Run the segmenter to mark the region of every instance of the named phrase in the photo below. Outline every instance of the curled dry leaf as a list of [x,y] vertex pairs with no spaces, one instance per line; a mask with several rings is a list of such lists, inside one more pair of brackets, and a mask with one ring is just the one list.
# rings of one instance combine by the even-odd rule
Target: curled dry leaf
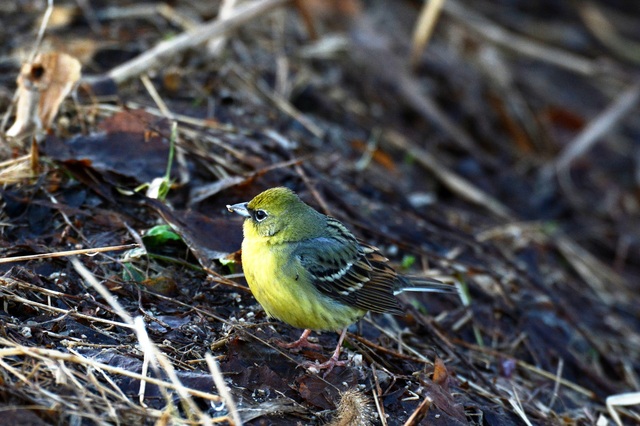
[[449,379],[449,375],[443,360],[437,356],[434,363],[434,370],[432,379],[434,383],[436,383],[443,387],[446,390],[448,390]]
[[73,57],[64,53],[56,52],[38,54],[32,62],[26,63],[22,66],[21,72],[17,80],[18,88],[18,98],[16,120],[12,126],[7,132],[8,137],[18,138],[30,132],[37,131],[48,128],[51,124],[57,113],[62,100],[67,96],[79,80],[81,75],[81,63]]

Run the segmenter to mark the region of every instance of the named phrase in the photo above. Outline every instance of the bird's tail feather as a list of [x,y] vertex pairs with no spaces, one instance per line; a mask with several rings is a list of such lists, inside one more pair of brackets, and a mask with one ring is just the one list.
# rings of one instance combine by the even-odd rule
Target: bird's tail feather
[[431,278],[415,277],[403,277],[403,286],[394,292],[394,295],[404,292],[420,292],[451,293],[457,293],[458,291],[457,286],[450,284],[446,284],[440,281]]

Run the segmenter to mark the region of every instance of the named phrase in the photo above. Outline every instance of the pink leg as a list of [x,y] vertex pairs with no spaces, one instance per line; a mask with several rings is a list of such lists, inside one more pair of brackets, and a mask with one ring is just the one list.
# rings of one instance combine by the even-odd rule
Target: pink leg
[[308,348],[319,351],[322,350],[321,345],[312,343],[307,340],[312,331],[309,329],[305,329],[299,339],[295,341],[290,343],[286,343],[281,341],[276,342],[277,345],[283,348],[290,349],[299,350],[303,348]]
[[303,364],[305,368],[319,371],[326,370],[323,377],[327,376],[335,366],[343,366],[348,363],[345,361],[339,361],[339,357],[343,341],[346,335],[347,330],[346,328],[341,332],[337,346],[335,350],[330,359],[323,363],[319,364],[314,363],[310,362],[306,362]]

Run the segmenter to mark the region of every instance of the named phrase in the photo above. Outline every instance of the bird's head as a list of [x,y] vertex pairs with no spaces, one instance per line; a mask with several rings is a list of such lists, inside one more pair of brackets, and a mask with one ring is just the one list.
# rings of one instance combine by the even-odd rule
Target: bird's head
[[290,189],[283,187],[275,187],[267,190],[259,194],[250,201],[227,206],[228,210],[245,217],[244,230],[245,238],[263,237],[271,243],[277,243],[298,241],[317,236],[325,223],[326,217],[306,204]]

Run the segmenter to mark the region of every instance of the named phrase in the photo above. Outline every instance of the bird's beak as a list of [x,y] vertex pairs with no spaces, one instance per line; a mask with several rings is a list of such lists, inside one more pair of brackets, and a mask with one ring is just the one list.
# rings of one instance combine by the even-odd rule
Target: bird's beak
[[227,209],[231,212],[236,213],[246,218],[248,218],[251,216],[247,207],[248,203],[244,202],[245,203],[240,203],[232,205],[226,205]]

